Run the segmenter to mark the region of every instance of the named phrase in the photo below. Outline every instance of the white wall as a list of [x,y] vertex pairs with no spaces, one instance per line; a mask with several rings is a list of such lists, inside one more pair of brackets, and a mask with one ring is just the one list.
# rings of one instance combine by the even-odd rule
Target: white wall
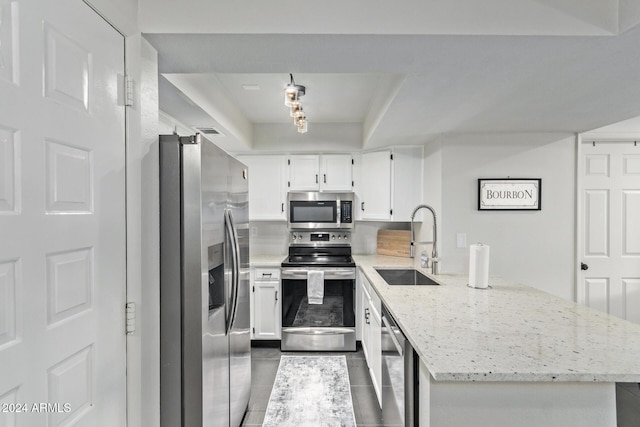
[[159,412],[159,371],[160,367],[159,356],[159,184],[158,134],[159,128],[157,52],[141,37],[138,25],[138,0],[87,0],[86,2],[126,36],[126,72],[134,81],[134,103],[126,112],[127,190],[127,302],[136,302],[137,316],[136,333],[127,336],[127,421],[129,426],[154,427],[160,425]]
[[[357,123],[310,123],[308,132],[304,134],[298,133],[296,127],[292,124],[255,124],[253,128],[253,138],[252,153],[283,152],[301,153],[308,152],[352,152],[361,150],[362,136],[362,125]],[[274,141],[278,142],[275,146]]]
[[[575,136],[566,134],[465,134],[442,136],[440,149],[432,150],[427,154],[427,165],[434,156],[441,156],[441,222],[439,244],[442,272],[468,272],[468,248],[456,249],[456,233],[466,233],[468,244],[481,242],[491,246],[490,274],[495,275],[538,288],[566,299],[574,299],[575,171]],[[508,177],[542,178],[542,211],[477,211],[477,178]],[[425,197],[426,203],[430,203],[429,197]]]
[[125,35],[135,35],[138,31],[138,0],[83,0],[96,10],[103,16],[116,28]]
[[136,333],[127,337],[128,424],[132,426],[159,426],[159,372],[160,368],[159,353],[159,180],[158,135],[159,128],[157,52],[139,35],[127,37],[127,72],[134,80],[134,103],[127,111],[127,293],[127,300],[136,303],[137,319]]

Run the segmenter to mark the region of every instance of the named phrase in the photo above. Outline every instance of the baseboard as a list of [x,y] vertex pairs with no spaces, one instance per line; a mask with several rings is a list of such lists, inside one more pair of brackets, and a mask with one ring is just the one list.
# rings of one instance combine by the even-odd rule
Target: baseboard
[[252,340],[251,343],[251,347],[260,348],[280,348],[281,344],[281,340]]

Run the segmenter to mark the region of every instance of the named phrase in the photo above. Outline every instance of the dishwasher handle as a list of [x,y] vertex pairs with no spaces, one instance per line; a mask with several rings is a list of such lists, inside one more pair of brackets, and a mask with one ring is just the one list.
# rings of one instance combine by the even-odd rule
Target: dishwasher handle
[[396,336],[396,332],[397,333],[401,334],[398,327],[392,322],[383,314],[381,317],[383,329],[386,326],[387,333],[391,339],[395,347],[400,356],[404,356],[404,349]]

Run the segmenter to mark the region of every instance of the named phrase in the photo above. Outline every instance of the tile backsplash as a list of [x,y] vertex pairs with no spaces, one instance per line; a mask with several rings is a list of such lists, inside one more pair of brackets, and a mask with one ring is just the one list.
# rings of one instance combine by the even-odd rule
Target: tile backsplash
[[[251,252],[255,255],[273,255],[286,254],[288,250],[288,239],[289,231],[286,222],[278,221],[256,221],[250,223],[250,232]],[[381,222],[357,221],[352,232],[352,252],[355,254],[373,254],[376,252],[377,240],[377,233],[379,229],[409,230],[410,226],[407,222]]]

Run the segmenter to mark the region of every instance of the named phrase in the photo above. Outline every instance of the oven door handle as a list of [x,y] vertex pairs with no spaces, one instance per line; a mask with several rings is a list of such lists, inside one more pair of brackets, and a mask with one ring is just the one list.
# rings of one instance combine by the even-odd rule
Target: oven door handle
[[[325,280],[346,279],[355,279],[355,269],[328,269],[324,271]],[[306,280],[307,278],[308,269],[281,269],[281,279],[299,279]]]

